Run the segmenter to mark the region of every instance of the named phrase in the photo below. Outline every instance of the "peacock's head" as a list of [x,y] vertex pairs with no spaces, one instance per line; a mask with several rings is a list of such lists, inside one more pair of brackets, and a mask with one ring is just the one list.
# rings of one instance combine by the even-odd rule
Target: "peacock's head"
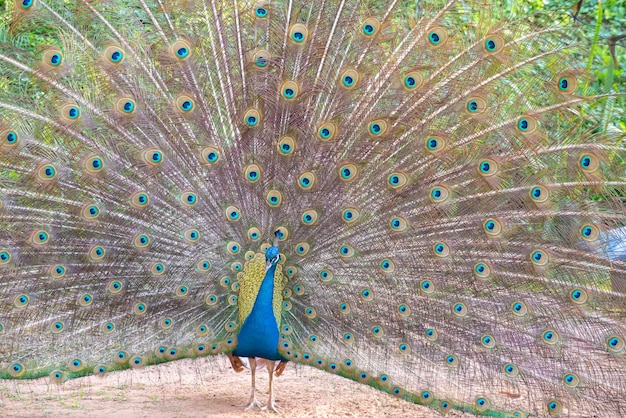
[[279,259],[279,251],[277,247],[275,246],[271,246],[273,247],[268,248],[265,255],[266,259],[266,272],[269,270],[277,264]]

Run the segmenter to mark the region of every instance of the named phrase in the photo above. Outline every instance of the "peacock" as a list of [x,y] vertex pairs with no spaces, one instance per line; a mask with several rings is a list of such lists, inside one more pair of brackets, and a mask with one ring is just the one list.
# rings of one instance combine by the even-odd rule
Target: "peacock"
[[[248,407],[276,410],[272,378],[290,370],[290,363],[312,366],[445,413],[453,409],[486,416],[626,416],[626,305],[624,137],[596,117],[591,106],[615,102],[617,94],[599,85],[588,69],[590,57],[577,34],[579,21],[535,15],[517,17],[487,0],[421,0],[416,2],[352,0],[133,0],[123,1],[13,0],[0,48],[0,379],[48,378],[55,383],[91,374],[99,376],[185,358],[226,354],[237,372],[248,363],[253,375]],[[269,401],[256,399],[255,370],[265,365],[270,376]]]

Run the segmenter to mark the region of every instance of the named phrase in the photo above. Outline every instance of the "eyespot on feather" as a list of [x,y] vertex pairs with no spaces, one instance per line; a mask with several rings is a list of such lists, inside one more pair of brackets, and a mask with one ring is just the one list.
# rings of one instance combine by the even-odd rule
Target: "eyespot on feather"
[[170,53],[176,60],[181,61],[187,60],[191,55],[191,44],[186,40],[176,40],[171,46],[170,49]]
[[438,48],[442,46],[446,43],[448,39],[448,35],[445,29],[441,26],[437,26],[432,28],[427,31],[427,37],[429,45],[434,48]]
[[361,78],[360,73],[353,69],[346,69],[341,73],[340,78],[340,86],[347,90],[351,90],[357,87],[359,83]]
[[317,132],[317,136],[321,141],[326,142],[333,140],[336,136],[338,131],[337,125],[331,121],[327,121],[318,126]]
[[265,49],[261,49],[256,51],[253,56],[252,59],[255,68],[260,69],[264,69],[268,68],[272,58],[271,54]]
[[574,93],[576,90],[578,85],[578,81],[574,75],[570,73],[562,73],[556,77],[556,81],[557,89],[560,93],[568,95]]
[[293,101],[298,97],[299,93],[299,88],[298,84],[294,81],[284,81],[281,85],[279,90],[282,98],[287,101]]
[[301,45],[307,42],[309,34],[309,32],[306,26],[300,23],[292,24],[289,30],[289,38],[292,44]]
[[504,39],[499,35],[489,35],[485,40],[483,44],[483,51],[490,55],[496,54],[500,52],[504,49],[505,43]]
[[257,127],[261,124],[262,118],[262,114],[258,109],[254,108],[248,108],[244,113],[242,119],[246,127],[253,128]]
[[125,53],[122,49],[117,46],[109,46],[102,52],[103,56],[107,63],[116,66],[122,64],[125,58]]
[[137,105],[134,99],[127,97],[122,97],[117,100],[115,105],[115,109],[120,115],[127,116],[131,116],[135,114],[137,107]]
[[181,95],[176,98],[174,103],[175,109],[179,111],[182,114],[188,114],[192,113],[195,108],[195,101],[189,96],[185,95]]
[[465,108],[466,112],[471,115],[475,115],[484,113],[487,107],[487,102],[483,98],[479,97],[472,97],[467,100]]
[[66,122],[74,122],[78,121],[81,117],[81,110],[76,104],[68,103],[61,106],[60,111],[60,115],[62,119]]
[[366,18],[361,24],[361,34],[367,38],[371,38],[375,36],[380,30],[381,24],[379,20],[373,17]]
[[52,69],[56,69],[61,67],[63,63],[63,53],[59,49],[55,48],[48,48],[43,52],[41,61],[43,65],[47,68]]
[[535,132],[538,126],[538,122],[534,117],[527,115],[521,117],[517,120],[516,127],[516,131],[524,135],[529,135]]

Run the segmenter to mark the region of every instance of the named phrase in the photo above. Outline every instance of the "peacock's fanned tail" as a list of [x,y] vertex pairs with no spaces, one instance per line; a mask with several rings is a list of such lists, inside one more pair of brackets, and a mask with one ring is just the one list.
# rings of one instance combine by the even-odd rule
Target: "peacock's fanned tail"
[[131,0],[122,2],[15,0],[7,41],[0,45],[0,379],[50,377],[52,381],[234,350],[237,344],[239,283],[247,262],[266,249],[277,230],[283,275],[280,354],[286,359],[335,373],[444,412],[452,408],[490,416],[528,415],[615,416],[626,415],[626,264],[611,253],[615,229],[625,225],[623,162],[626,152],[620,138],[598,132],[585,106],[604,97],[593,89],[581,51],[568,34],[573,28],[530,18],[513,19],[494,5],[475,1],[373,2],[350,0],[235,2]]

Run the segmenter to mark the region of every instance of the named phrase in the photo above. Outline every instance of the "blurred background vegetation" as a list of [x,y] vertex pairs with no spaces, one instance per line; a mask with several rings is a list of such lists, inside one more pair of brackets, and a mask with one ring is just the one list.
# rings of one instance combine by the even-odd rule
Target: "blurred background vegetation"
[[[604,93],[622,93],[607,100],[592,102],[584,109],[597,124],[596,129],[617,133],[616,140],[621,140],[621,133],[626,133],[626,58],[626,0],[495,0],[488,13],[499,19],[512,20],[527,20],[531,24],[536,21],[544,24],[567,25],[572,29],[571,36],[576,37],[587,55],[581,56],[581,60],[585,60],[587,68],[593,75],[592,91]],[[17,37],[11,35],[8,28],[12,0],[0,0],[0,42],[10,42],[22,48],[30,49],[37,45],[46,43],[47,35],[57,28],[44,26]],[[401,7],[405,9],[407,16],[419,16],[423,9],[424,0],[400,0]],[[479,19],[479,13],[485,13],[483,2],[479,0],[468,0],[468,3],[474,3],[474,15],[459,17],[459,27],[463,26],[462,19]],[[374,9],[384,9],[388,0],[363,0],[364,6]],[[610,47],[611,40],[614,42],[613,52]],[[402,24],[407,22],[394,22],[394,24]],[[625,36],[620,39],[616,39],[621,35]]]

